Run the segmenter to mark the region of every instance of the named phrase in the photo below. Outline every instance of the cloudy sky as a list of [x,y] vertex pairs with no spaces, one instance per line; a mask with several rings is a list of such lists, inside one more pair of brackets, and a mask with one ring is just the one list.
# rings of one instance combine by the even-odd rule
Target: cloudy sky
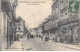
[[[49,18],[47,17],[51,14],[51,10],[52,2],[54,1],[50,0],[18,0],[18,7],[17,5],[16,11],[17,17],[20,16],[25,20],[25,25],[29,27],[27,28],[34,28],[40,25],[38,24],[41,24],[42,20],[43,22],[45,18]],[[34,3],[35,1],[36,3]],[[39,3],[37,3],[37,2],[38,2]],[[42,3],[41,4],[41,2],[42,2]],[[32,5],[33,4],[35,5]]]

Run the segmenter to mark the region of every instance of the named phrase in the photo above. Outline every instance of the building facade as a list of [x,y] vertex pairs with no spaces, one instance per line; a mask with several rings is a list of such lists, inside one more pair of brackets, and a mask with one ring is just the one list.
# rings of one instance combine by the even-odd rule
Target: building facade
[[[9,1],[11,0],[0,0],[0,38],[1,36],[0,41],[0,48],[1,46],[0,50],[4,50],[8,48],[12,45],[14,37],[15,32],[14,34],[13,30],[14,32],[13,27],[14,27],[16,26],[12,24],[14,24],[13,21],[13,19],[16,17],[13,17],[13,11],[14,13],[13,7],[14,5],[13,4],[15,0]],[[12,3],[12,1],[13,1],[13,2]],[[15,4],[16,4],[16,3],[15,2]],[[15,16],[15,13],[14,14]]]
[[[69,43],[78,44],[79,42],[79,35],[80,37],[79,32],[79,13],[77,13],[69,12],[69,1],[71,0],[53,0],[52,11],[52,13],[50,19],[48,17],[48,21],[47,19],[43,24],[43,32],[48,35],[49,35],[50,39],[52,36],[53,40],[55,40],[56,42]],[[80,0],[75,0],[78,1]],[[80,10],[79,9],[79,11],[80,11]],[[51,36],[51,37],[50,38],[50,36]]]
[[25,31],[24,27],[25,29],[25,21],[20,17],[18,17],[15,22],[17,28],[16,29],[16,37],[18,41],[20,37],[21,38],[23,35],[24,37]]
[[59,30],[58,24],[60,15],[60,0],[55,0],[53,1],[52,10],[52,19],[51,17],[52,21],[52,24],[53,28],[52,32],[54,32],[52,34],[54,35],[53,40],[56,41],[60,41],[58,40],[59,38],[58,34]]
[[61,1],[57,0],[53,0],[55,1],[52,3],[55,3],[51,6],[52,10],[52,14],[48,17],[50,18],[46,18],[48,19],[43,23],[43,30],[44,34],[46,34],[49,38],[49,39],[53,40],[54,38],[56,42],[56,38],[58,38],[58,30],[59,32],[58,28],[59,30],[58,25],[59,18],[60,12],[59,14],[60,10],[59,12],[59,6],[60,8],[59,3]]
[[[80,30],[80,14],[79,16],[80,12],[80,7],[79,8],[78,16],[79,20],[79,32]],[[80,44],[80,35],[79,36],[79,46]],[[80,4],[78,5],[80,6]],[[80,32],[78,33],[80,34]]]
[[34,28],[34,30],[36,38],[39,37],[40,39],[43,35],[42,30],[42,25],[38,25],[40,26],[36,28]]
[[[79,32],[79,18],[78,18],[78,13],[70,13],[70,12],[68,12],[68,8],[69,8],[69,0],[56,0],[57,2],[54,2],[53,6],[54,6],[55,3],[56,3],[57,6],[58,6],[57,12],[58,11],[57,15],[58,15],[58,20],[57,21],[58,21],[58,27],[60,27],[58,28],[58,31],[59,32],[58,35],[57,35],[58,37],[57,37],[57,41],[63,42],[63,43],[74,43],[74,44],[77,44],[79,42],[79,37],[78,36],[79,36],[79,33],[78,33]],[[53,9],[57,8],[57,7],[53,7]],[[56,10],[53,10],[56,11]],[[56,12],[53,12],[56,13]],[[53,14],[56,15],[56,14]],[[58,2],[58,3],[57,3]]]
[[60,14],[58,26],[59,26],[59,30],[60,34],[59,32],[60,42],[67,43],[72,43],[77,44],[79,42],[79,38],[78,35],[79,37],[78,31],[79,33],[79,22],[78,13],[72,13],[68,12],[69,4],[69,0],[60,0]]

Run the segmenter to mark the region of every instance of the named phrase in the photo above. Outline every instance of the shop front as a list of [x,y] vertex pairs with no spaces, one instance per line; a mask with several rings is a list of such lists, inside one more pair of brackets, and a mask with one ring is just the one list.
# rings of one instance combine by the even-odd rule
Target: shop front
[[79,34],[79,21],[76,21],[72,23],[67,23],[69,24],[66,23],[65,25],[61,26],[60,27],[59,33],[60,31],[59,35],[60,39],[59,41],[63,43],[67,43],[78,44],[79,40],[78,36],[79,36],[78,32]]

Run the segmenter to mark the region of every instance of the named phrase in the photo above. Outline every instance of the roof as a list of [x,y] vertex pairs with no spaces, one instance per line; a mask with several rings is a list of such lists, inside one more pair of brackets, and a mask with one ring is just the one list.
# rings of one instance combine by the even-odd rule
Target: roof
[[25,22],[20,16],[17,18],[16,18],[15,22],[20,22],[20,20],[24,21]]

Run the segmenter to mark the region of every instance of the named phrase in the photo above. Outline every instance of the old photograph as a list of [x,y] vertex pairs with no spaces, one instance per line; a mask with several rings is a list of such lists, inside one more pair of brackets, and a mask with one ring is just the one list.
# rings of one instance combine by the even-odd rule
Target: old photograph
[[80,0],[0,0],[0,51],[80,51]]

